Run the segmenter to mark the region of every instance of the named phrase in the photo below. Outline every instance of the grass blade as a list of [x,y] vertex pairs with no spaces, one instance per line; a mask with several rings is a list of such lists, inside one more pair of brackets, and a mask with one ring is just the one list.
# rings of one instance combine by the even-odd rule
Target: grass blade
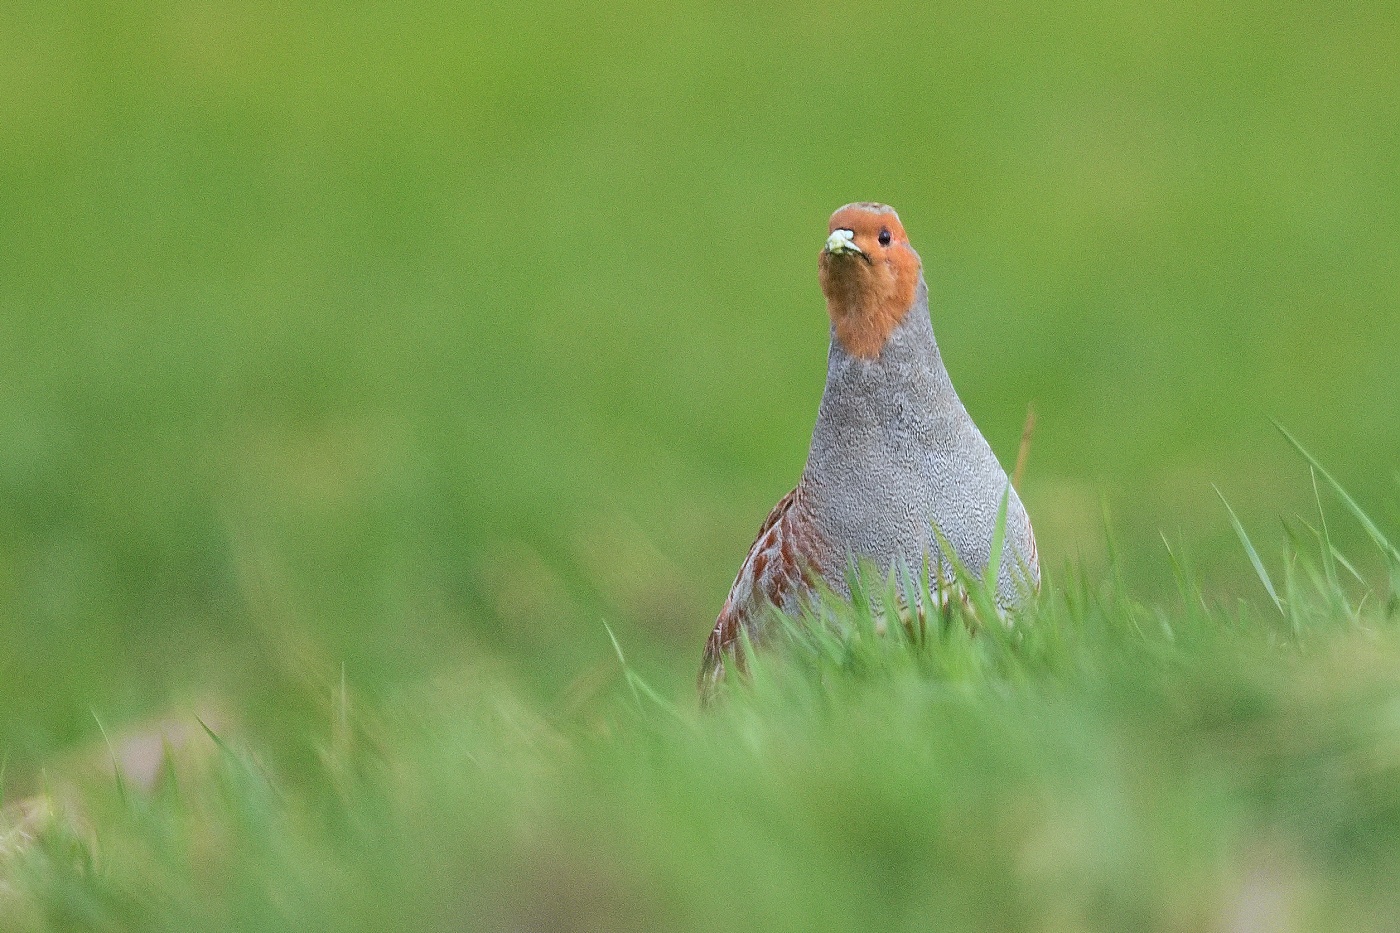
[[119,798],[124,806],[127,805],[127,796],[121,763],[108,734],[95,709],[89,709],[107,747],[112,764],[116,787]]
[[622,668],[624,676],[633,695],[634,701],[640,709],[641,699],[638,689],[629,675],[630,669],[627,664],[624,654],[619,642],[607,621],[603,618],[602,623],[609,637]]
[[1164,532],[1159,532],[1168,556],[1179,592],[1186,610],[1194,613],[1197,603],[1208,615],[1209,609],[1191,570],[1184,558],[1178,558]]
[[1022,486],[1032,439],[1036,424],[1036,417],[1034,403],[1028,405],[1027,414],[1022,433],[1011,481],[1012,486],[1019,491]]
[[1320,523],[1319,539],[1324,571],[1327,580],[1334,592],[1340,592],[1340,585],[1337,574],[1337,566],[1334,557],[1336,550],[1332,544],[1323,505],[1321,499],[1317,479],[1317,472],[1315,468],[1310,467],[1310,477],[1312,485]]
[[1011,488],[1008,484],[1000,500],[990,548],[987,573],[984,579],[989,589],[993,594],[997,594],[1005,542],[1008,507]]
[[1280,614],[1286,617],[1286,613],[1267,571],[1241,522],[1219,488],[1212,485],[1227,510],[1232,525],[1257,575]]
[[1400,550],[1393,545],[1365,511],[1359,505],[1346,490],[1282,424],[1275,420],[1274,424],[1284,437],[1327,482],[1360,523],[1374,542],[1394,564],[1400,565]]

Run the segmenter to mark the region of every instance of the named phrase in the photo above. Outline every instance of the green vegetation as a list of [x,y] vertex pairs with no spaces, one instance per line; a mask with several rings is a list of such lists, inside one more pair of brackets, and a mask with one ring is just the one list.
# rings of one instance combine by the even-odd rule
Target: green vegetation
[[[0,929],[435,928],[916,927],[935,914],[948,929],[1385,929],[1397,912],[1386,881],[1396,868],[1394,558],[1400,455],[1400,69],[1395,5],[1019,3],[1007,8],[518,2],[317,5],[224,0],[103,5],[17,0],[0,16]],[[896,204],[926,263],[940,343],[968,408],[1008,464],[1031,402],[1039,421],[1023,491],[1048,573],[1043,602],[1010,637],[948,625],[916,647],[890,637],[795,643],[765,679],[709,717],[692,707],[700,646],[757,523],[799,473],[822,380],[827,336],[814,265],[829,210],[866,197]],[[1283,423],[1354,496],[1339,499],[1296,453],[1269,422]],[[631,665],[622,677],[605,622]]]
[[[202,735],[187,744],[146,788],[129,788],[120,771],[59,793],[7,841],[5,915],[14,930],[594,929],[599,930],[1389,930],[1400,900],[1400,604],[1343,578],[1348,564],[1322,529],[1308,549],[1288,552],[1281,587],[1259,572],[1278,602],[1222,608],[1201,593],[1187,564],[1176,565],[1182,601],[1168,611],[1141,606],[1117,585],[1060,578],[1013,628],[994,621],[991,595],[974,586],[971,601],[921,619],[901,614],[893,593],[828,606],[757,657],[750,686],[733,689],[709,714],[671,704],[630,668],[623,684],[551,709],[525,702],[499,672],[469,667],[366,706],[332,678],[302,691],[311,716],[298,748],[272,752],[286,734]],[[1400,557],[1382,536],[1376,542],[1400,584]]]

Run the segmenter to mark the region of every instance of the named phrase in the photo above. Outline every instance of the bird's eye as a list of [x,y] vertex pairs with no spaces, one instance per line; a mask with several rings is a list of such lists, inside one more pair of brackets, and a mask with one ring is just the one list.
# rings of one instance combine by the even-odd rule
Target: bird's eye
[[878,236],[878,241],[881,246],[887,247],[891,242],[891,233],[888,228],[882,228]]

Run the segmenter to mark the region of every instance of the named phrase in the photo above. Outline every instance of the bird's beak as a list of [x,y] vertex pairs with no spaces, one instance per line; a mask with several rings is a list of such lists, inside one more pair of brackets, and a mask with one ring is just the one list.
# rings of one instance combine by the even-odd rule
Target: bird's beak
[[863,255],[863,251],[854,243],[854,232],[849,229],[838,229],[833,231],[827,239],[825,245],[826,251],[834,255],[853,254]]

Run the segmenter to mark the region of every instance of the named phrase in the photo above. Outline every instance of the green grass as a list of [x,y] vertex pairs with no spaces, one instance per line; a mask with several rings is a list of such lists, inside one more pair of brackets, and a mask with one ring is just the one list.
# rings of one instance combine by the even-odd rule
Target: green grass
[[709,713],[653,689],[636,669],[610,666],[605,679],[552,706],[530,701],[501,669],[471,665],[364,703],[330,670],[304,672],[305,729],[289,748],[284,730],[202,728],[148,788],[135,788],[108,773],[49,786],[49,812],[3,838],[3,922],[7,930],[577,929],[582,930],[1392,930],[1400,899],[1392,880],[1400,861],[1400,560],[1373,524],[1391,578],[1377,590],[1341,576],[1324,521],[1317,541],[1283,554],[1275,597],[1221,605],[1200,591],[1188,564],[1175,562],[1180,602],[1145,606],[1114,582],[1070,571],[1051,576],[1038,602],[1005,627],[984,590],[915,622],[881,584],[794,623]]
[[[1393,553],[1377,542],[1399,526],[1400,274],[1400,31],[1391,0],[1346,5],[1017,1],[1000,9],[893,1],[861,5],[409,0],[394,5],[201,0],[99,4],[20,0],[0,5],[0,790],[11,825],[0,845],[0,927],[295,926],[562,926],[573,914],[607,927],[804,925],[820,910],[849,925],[925,898],[944,905],[948,926],[1132,927],[1094,919],[1138,906],[1161,929],[1228,926],[1229,908],[1281,886],[1297,899],[1294,927],[1383,928],[1389,824],[1368,795],[1385,781]],[[823,376],[827,334],[814,263],[830,210],[866,197],[894,203],[925,260],[940,345],[963,401],[1006,464],[1030,403],[1040,417],[1022,491],[1047,569],[1046,595],[1018,646],[987,638],[914,647],[864,640],[850,678],[807,641],[766,682],[705,719],[689,703],[701,643],[760,519],[799,475]],[[1268,420],[1275,417],[1327,467],[1308,471]],[[146,789],[163,740],[180,770],[161,788]],[[45,838],[15,856],[19,811]],[[620,678],[610,628],[630,667]]]

